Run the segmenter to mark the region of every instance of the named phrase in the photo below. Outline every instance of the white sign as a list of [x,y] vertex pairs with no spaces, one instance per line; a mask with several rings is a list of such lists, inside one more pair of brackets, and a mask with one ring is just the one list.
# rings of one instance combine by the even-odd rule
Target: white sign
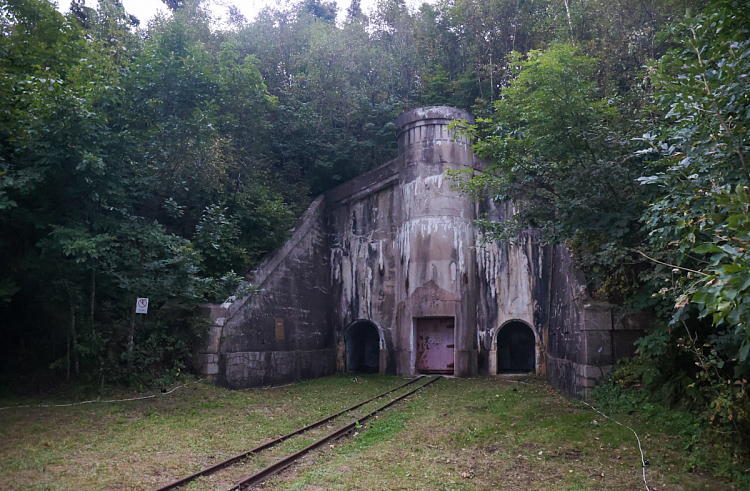
[[137,298],[136,307],[136,308],[135,312],[138,313],[147,314],[148,310],[148,304],[149,302],[148,298]]

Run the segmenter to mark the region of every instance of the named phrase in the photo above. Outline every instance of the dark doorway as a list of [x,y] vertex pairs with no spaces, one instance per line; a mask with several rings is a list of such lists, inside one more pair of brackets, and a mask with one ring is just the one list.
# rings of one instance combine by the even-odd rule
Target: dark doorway
[[345,342],[346,348],[346,363],[347,371],[359,373],[378,373],[380,366],[380,337],[377,329],[371,322],[361,321],[355,323],[348,329]]
[[454,317],[437,317],[435,318],[416,318],[417,349],[416,370],[420,373],[431,373],[454,374]]
[[531,328],[523,322],[515,321],[507,324],[501,328],[497,336],[497,373],[524,373],[535,372],[535,335]]

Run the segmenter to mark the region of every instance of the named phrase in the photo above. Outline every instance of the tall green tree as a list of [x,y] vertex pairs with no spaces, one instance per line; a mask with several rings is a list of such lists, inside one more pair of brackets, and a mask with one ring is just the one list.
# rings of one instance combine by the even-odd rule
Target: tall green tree
[[[620,302],[637,288],[637,272],[623,265],[623,259],[631,254],[628,249],[641,241],[639,220],[648,191],[635,182],[645,167],[645,157],[635,153],[630,138],[642,134],[644,124],[648,125],[646,115],[623,110],[612,97],[603,98],[596,81],[596,60],[582,54],[571,44],[557,44],[544,51],[532,51],[523,56],[517,53],[507,57],[513,77],[494,105],[495,112],[492,118],[481,120],[475,151],[491,162],[491,167],[481,175],[468,181],[467,188],[481,193],[487,190],[498,200],[513,200],[519,210],[512,219],[503,223],[480,221],[486,231],[499,239],[510,240],[522,229],[534,227],[549,241],[568,241],[578,255],[595,295]],[[623,105],[627,108],[639,107],[633,104]]]
[[659,133],[644,134],[649,150],[663,157],[641,181],[647,187],[656,188],[660,194],[649,206],[643,218],[654,258],[662,263],[664,282],[659,294],[675,305],[670,324],[653,332],[644,342],[656,357],[665,357],[669,343],[675,342],[691,359],[686,391],[694,400],[705,401],[710,407],[709,416],[718,422],[731,423],[739,436],[748,431],[750,404],[746,381],[750,366],[750,273],[748,261],[750,168],[748,164],[750,107],[748,74],[750,70],[750,10],[739,2],[721,0],[712,3],[706,12],[688,17],[669,32],[678,45],[652,66],[660,106],[666,114],[666,123]]
[[[98,8],[63,16],[47,1],[32,0],[4,5],[2,48],[2,134],[0,138],[0,211],[2,276],[0,283],[6,320],[7,360],[17,360],[21,369],[52,363],[82,377],[124,380],[186,363],[191,345],[200,335],[193,313],[200,302],[225,294],[221,287],[237,285],[238,273],[280,242],[292,217],[286,204],[267,185],[268,176],[256,168],[263,157],[263,132],[268,131],[266,112],[274,106],[252,58],[244,56],[209,29],[209,19],[198,3],[190,3],[151,24],[146,40],[136,34],[136,24],[117,2],[101,2]],[[146,322],[136,324],[135,297],[149,296],[153,310]],[[33,363],[26,353],[10,354],[21,343],[36,353]],[[51,337],[37,334],[54,326]]]

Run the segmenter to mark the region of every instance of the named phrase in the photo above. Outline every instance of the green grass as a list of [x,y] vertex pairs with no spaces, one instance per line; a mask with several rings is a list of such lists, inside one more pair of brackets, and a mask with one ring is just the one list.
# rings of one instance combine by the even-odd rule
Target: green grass
[[[578,402],[564,398],[542,381],[531,377],[513,381],[491,378],[441,380],[365,423],[356,433],[315,451],[262,486],[268,489],[311,490],[470,490],[479,489],[602,490],[642,490],[640,456],[635,439],[627,429],[608,421]],[[366,376],[355,383],[343,375],[271,389],[231,391],[196,382],[165,396],[138,401],[62,407],[11,409],[0,411],[0,489],[151,489],[245,450],[402,383],[402,379],[388,376]],[[659,428],[633,415],[616,415],[641,435],[650,465],[647,469],[650,489],[711,490],[732,489],[731,484],[715,478],[699,468],[688,474],[689,456],[682,451],[684,445],[674,428]],[[187,489],[224,489],[284,454],[301,448],[342,424],[343,420],[283,444],[230,470],[195,482]],[[362,415],[376,407],[372,403],[358,411]],[[0,401],[3,406],[30,401]]]

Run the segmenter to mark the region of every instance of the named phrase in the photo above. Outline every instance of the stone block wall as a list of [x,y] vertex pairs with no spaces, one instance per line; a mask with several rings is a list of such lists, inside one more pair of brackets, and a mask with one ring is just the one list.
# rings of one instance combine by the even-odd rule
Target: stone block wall
[[606,376],[618,359],[634,355],[635,349],[633,342],[640,337],[647,326],[648,315],[617,315],[612,305],[592,300],[587,293],[583,277],[576,268],[569,252],[562,246],[555,246],[551,285],[550,314],[548,332],[549,340],[546,354],[547,378],[552,385],[568,395],[579,397],[588,397],[592,389]]

